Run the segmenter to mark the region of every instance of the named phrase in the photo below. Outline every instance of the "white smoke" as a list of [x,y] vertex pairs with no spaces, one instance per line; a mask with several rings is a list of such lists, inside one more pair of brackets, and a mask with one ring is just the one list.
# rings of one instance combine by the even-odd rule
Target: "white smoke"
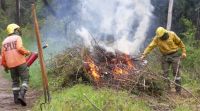
[[[102,34],[106,34],[113,35],[115,39],[115,42],[110,46],[107,44],[103,42],[102,45],[107,48],[112,48],[115,50],[119,50],[126,53],[131,54],[137,53],[139,50],[141,45],[144,41],[147,36],[147,32],[151,24],[152,12],[154,8],[151,4],[151,0],[85,0],[81,1],[82,5],[80,15],[81,13],[81,18],[83,22],[83,24],[81,24],[98,37],[102,37]],[[87,41],[87,45],[88,45],[88,41],[93,40],[86,36],[88,35],[82,35],[83,39]],[[82,31],[86,31],[86,28],[85,30]]]
[[45,22],[46,24],[42,26],[42,35],[49,44],[55,48],[55,43],[57,47],[56,50],[61,50],[67,47],[71,47],[75,44],[83,43],[89,47],[93,44],[90,43],[96,39],[97,43],[110,51],[119,50],[125,53],[132,54],[137,54],[140,48],[147,37],[147,33],[151,24],[152,17],[154,8],[151,3],[151,0],[53,0],[51,4],[55,10],[57,16],[56,17],[49,15],[46,18]]
[[88,31],[88,30],[83,27],[81,29],[77,29],[76,32],[79,36],[83,37],[83,41],[86,47],[88,47],[92,46],[92,41],[91,43],[92,37]]

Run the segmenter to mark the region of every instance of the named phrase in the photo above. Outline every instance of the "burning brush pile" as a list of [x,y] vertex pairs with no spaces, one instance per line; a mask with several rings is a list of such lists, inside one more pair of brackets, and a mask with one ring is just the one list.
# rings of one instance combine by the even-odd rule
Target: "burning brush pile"
[[61,82],[60,82],[62,87],[75,84],[80,82],[85,82],[93,84],[96,87],[109,87],[117,89],[123,89],[127,90],[131,92],[135,92],[135,90],[146,91],[147,91],[151,93],[155,93],[155,92],[160,94],[161,89],[159,85],[157,78],[150,76],[144,72],[147,61],[142,61],[138,59],[126,54],[119,51],[111,52],[106,51],[105,49],[99,46],[94,46],[91,52],[89,49],[79,47],[71,49],[67,49],[61,54],[56,55],[55,57],[51,59],[49,67],[50,71],[49,73],[55,75],[55,78],[62,78]]
[[86,70],[91,76],[92,77],[94,82],[96,85],[111,84],[116,85],[116,83],[124,83],[121,81],[126,81],[131,78],[132,79],[131,81],[136,79],[140,74],[138,69],[140,68],[139,65],[141,66],[143,64],[144,66],[145,62],[143,61],[142,61],[135,59],[129,55],[126,54],[119,51],[111,52],[107,52],[106,50],[99,46],[95,46],[92,53],[89,52],[89,53],[84,54],[84,56],[83,60],[84,60],[83,64]]

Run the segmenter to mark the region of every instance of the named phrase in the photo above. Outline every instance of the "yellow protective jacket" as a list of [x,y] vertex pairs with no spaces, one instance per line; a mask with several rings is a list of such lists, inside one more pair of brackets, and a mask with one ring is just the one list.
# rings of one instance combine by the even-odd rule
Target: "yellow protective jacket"
[[143,55],[145,56],[149,53],[150,53],[152,49],[153,49],[157,46],[162,54],[165,55],[178,51],[179,48],[183,51],[181,52],[186,54],[186,51],[185,46],[181,40],[174,32],[170,31],[166,32],[169,34],[169,38],[168,39],[163,41],[162,40],[161,41],[159,37],[155,36],[152,41],[147,47],[144,51]]

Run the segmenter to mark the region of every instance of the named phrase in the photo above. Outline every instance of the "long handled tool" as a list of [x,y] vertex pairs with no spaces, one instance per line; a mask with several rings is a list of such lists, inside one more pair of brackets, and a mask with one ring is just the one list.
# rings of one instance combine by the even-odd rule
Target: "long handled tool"
[[34,22],[35,31],[37,40],[38,50],[39,54],[38,52],[40,63],[42,74],[43,86],[45,101],[45,103],[50,102],[50,95],[48,85],[48,81],[47,77],[45,64],[44,62],[43,53],[40,36],[39,27],[36,14],[35,6],[36,5],[32,4],[32,11]]
[[181,59],[181,57],[179,57],[178,60],[176,71],[176,73],[173,81],[175,82],[177,78],[178,72],[179,74],[179,70]]

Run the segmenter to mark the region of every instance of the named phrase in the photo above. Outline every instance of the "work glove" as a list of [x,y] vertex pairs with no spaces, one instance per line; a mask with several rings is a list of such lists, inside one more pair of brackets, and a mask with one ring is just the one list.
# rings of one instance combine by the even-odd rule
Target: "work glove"
[[27,54],[24,55],[27,56],[28,56],[32,54],[31,50],[30,52],[29,50]]
[[186,57],[186,53],[182,53],[181,59],[185,59]]
[[31,55],[32,53],[30,50],[28,55]]

